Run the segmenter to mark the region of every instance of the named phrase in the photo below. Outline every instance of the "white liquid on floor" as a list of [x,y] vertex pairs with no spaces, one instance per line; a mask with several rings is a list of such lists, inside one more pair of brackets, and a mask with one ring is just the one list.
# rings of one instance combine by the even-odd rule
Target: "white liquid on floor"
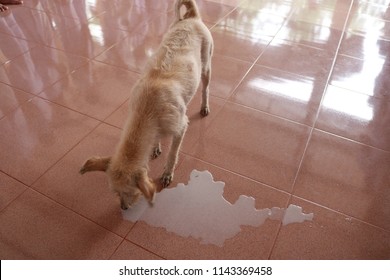
[[246,225],[256,227],[262,225],[268,218],[274,220],[281,220],[283,225],[311,220],[313,219],[313,213],[309,214],[302,213],[302,208],[295,205],[291,205],[286,209],[275,207],[271,208],[259,209],[255,209],[255,198],[241,195],[237,201],[233,204],[224,199],[223,194],[225,182],[215,182],[210,172],[193,170],[190,176],[190,180],[187,185],[180,183],[174,188],[165,189],[156,195],[155,202],[152,208],[143,198],[132,208],[122,212],[124,219],[134,222],[141,220],[152,226],[165,228],[168,232],[172,232],[183,237],[192,237],[200,240],[201,244],[214,244],[218,246],[223,246],[224,241],[234,236],[240,232],[242,226]]

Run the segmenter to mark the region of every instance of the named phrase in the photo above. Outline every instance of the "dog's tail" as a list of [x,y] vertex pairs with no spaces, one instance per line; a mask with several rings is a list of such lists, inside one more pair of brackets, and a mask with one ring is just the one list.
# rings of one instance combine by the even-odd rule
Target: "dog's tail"
[[[200,18],[200,14],[196,3],[195,0],[176,0],[175,9],[176,22],[184,19],[193,18]],[[186,8],[186,12],[182,18],[180,14],[180,9],[183,4]]]

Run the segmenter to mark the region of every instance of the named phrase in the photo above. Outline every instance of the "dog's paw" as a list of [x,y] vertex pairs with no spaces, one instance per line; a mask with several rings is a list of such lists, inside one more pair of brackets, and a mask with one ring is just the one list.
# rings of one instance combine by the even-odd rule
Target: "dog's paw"
[[162,152],[161,147],[155,147],[153,150],[151,157],[152,159],[156,159],[157,157],[161,155]]
[[169,173],[164,173],[161,178],[161,181],[160,179],[163,188],[165,188],[169,186],[173,179],[173,174]]
[[201,109],[200,113],[202,117],[206,117],[210,112],[209,108],[207,107],[205,107]]

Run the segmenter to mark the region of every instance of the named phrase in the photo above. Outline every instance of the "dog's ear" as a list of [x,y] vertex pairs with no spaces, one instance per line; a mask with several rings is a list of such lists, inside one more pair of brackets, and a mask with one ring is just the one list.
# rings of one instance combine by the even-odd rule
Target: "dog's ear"
[[90,171],[106,171],[109,165],[111,158],[112,157],[92,157],[86,161],[80,169],[79,171],[82,175],[83,174]]
[[146,170],[142,170],[136,175],[137,186],[143,194],[148,201],[148,202],[153,204],[156,191],[156,187],[152,180],[148,177]]

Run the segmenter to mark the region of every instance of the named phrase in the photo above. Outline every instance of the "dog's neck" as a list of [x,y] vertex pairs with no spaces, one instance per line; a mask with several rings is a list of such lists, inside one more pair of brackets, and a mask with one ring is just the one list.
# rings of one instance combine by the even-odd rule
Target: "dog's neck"
[[147,167],[151,154],[157,135],[157,129],[154,127],[153,120],[143,118],[136,114],[131,115],[128,120],[128,121],[125,127],[125,131],[122,135],[122,138],[119,145],[115,155],[115,161],[119,161],[118,163],[131,169],[134,168]]

